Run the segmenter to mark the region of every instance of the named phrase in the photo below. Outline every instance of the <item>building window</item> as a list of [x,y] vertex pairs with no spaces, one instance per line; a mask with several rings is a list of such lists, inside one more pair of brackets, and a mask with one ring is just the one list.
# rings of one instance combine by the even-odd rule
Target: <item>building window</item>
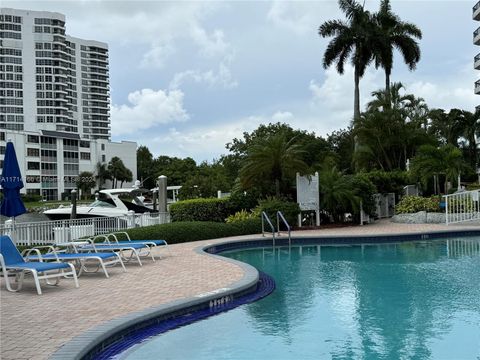
[[37,136],[32,135],[28,135],[27,138],[27,142],[32,143],[39,143],[39,137]]
[[27,156],[38,157],[40,156],[40,152],[39,149],[33,148],[27,148]]
[[106,162],[106,156],[104,155],[102,155],[102,162]]
[[101,144],[101,150],[104,151],[105,151],[105,144]]
[[4,132],[0,132],[0,141],[5,141],[5,133]]
[[6,147],[4,146],[0,146],[0,153],[1,155],[5,154]]
[[80,147],[86,148],[90,148],[90,142],[88,141],[80,141]]
[[40,170],[40,163],[38,162],[27,162],[27,170]]
[[81,160],[88,160],[92,159],[90,157],[90,153],[87,153],[81,152],[80,155]]

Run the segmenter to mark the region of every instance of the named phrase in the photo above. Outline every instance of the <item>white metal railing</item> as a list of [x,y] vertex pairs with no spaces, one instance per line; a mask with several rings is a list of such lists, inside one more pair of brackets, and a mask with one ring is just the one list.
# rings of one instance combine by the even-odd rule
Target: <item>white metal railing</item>
[[469,256],[473,256],[480,255],[480,241],[476,240],[466,239],[448,239],[446,243],[447,256],[450,257]]
[[280,236],[280,219],[284,223],[287,228],[288,231],[289,247],[291,247],[291,228],[281,211],[277,211],[276,218],[277,216],[277,235]]
[[119,217],[101,217],[39,222],[19,223],[14,223],[10,220],[6,220],[5,225],[0,225],[0,231],[2,235],[9,235],[16,245],[51,244],[63,243],[85,237],[114,232],[131,228],[161,224],[170,222],[170,216],[169,212],[136,214],[131,214]]
[[272,244],[274,248],[275,246],[275,229],[270,219],[265,211],[262,211],[261,215],[262,223],[262,236],[265,236],[265,232],[264,221],[266,221],[270,227],[272,235]]
[[466,191],[445,196],[445,204],[446,224],[448,225],[453,223],[457,223],[475,220],[480,220],[480,190],[474,190],[472,191]]

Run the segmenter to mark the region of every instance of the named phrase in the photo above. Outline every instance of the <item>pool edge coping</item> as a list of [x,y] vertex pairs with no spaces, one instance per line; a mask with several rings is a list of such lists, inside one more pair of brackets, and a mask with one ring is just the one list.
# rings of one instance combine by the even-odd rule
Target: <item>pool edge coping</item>
[[[258,270],[249,264],[207,252],[211,248],[238,243],[256,243],[271,240],[271,237],[258,236],[250,239],[210,239],[220,241],[213,244],[204,244],[196,247],[192,250],[198,254],[210,256],[239,266],[244,271],[243,278],[229,285],[227,290],[204,296],[195,295],[127,314],[120,317],[109,320],[81,333],[68,341],[50,355],[49,360],[80,360],[97,346],[121,331],[150,319],[192,307],[226,295],[234,295],[248,289],[257,283],[259,276]],[[420,241],[429,240],[430,236],[442,237],[452,235],[465,236],[480,235],[480,229],[429,230],[431,231],[407,232],[390,234],[350,235],[317,235],[311,234],[303,236],[295,236],[295,239],[351,239],[355,238],[361,240],[389,238],[390,241],[380,241],[387,242]],[[233,248],[221,250],[219,252],[234,250]],[[335,242],[322,244],[334,246]],[[246,249],[247,247],[240,246],[236,249]],[[355,244],[353,241],[346,244]],[[287,239],[283,235],[282,240]],[[318,245],[322,245],[321,241]]]
[[51,360],[80,360],[96,347],[114,335],[135,325],[157,317],[163,316],[181,310],[197,306],[215,299],[229,295],[235,295],[255,286],[259,278],[259,274],[256,268],[248,264],[232,259],[211,254],[204,251],[215,244],[199,245],[192,250],[199,254],[213,257],[239,266],[244,272],[242,278],[222,289],[222,291],[202,296],[198,294],[141,310],[130,313],[107,321],[85,331],[69,340],[48,357]]

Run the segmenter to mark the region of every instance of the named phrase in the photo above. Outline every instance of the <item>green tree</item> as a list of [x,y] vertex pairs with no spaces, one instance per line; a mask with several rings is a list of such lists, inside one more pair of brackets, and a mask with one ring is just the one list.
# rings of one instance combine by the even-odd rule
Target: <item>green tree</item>
[[137,150],[137,168],[138,178],[141,182],[143,187],[149,189],[155,187],[155,176],[154,161],[153,156],[148,147],[144,146],[140,146]]
[[92,188],[94,188],[96,184],[96,180],[94,174],[91,172],[85,171],[80,173],[76,179],[76,184],[77,188],[81,190],[82,192],[83,197],[86,198],[90,193]]
[[335,62],[338,73],[343,74],[345,63],[350,57],[354,68],[354,82],[355,86],[354,95],[354,119],[360,118],[360,96],[359,83],[367,67],[371,62],[373,57],[372,44],[374,44],[375,29],[373,16],[354,0],[339,0],[339,6],[341,10],[345,15],[348,21],[338,20],[328,20],[319,27],[319,35],[324,38],[329,37],[334,37],[328,45],[323,58],[323,67],[328,68]]
[[412,114],[416,113],[416,108],[420,108],[423,103],[411,94],[404,94],[402,83],[393,83],[388,94],[382,89],[372,93],[373,99],[367,104],[367,109],[355,123],[354,133],[358,138],[358,145],[355,149],[354,158],[358,169],[368,169],[375,168],[387,171],[391,171],[395,169],[405,169],[407,159],[412,158],[420,145],[435,142],[422,125],[424,120],[412,119]]
[[197,164],[193,159],[189,157],[182,159],[175,157],[163,156],[159,156],[154,162],[154,166],[155,170],[154,172],[156,177],[163,175],[167,176],[168,180],[168,184],[173,185],[182,185],[190,177],[196,174],[197,170]]
[[429,127],[429,132],[439,140],[443,144],[449,144],[458,147],[458,143],[459,139],[462,134],[462,111],[459,109],[451,109],[448,113],[441,109],[432,109],[429,113],[430,126]]
[[460,116],[461,132],[461,136],[460,145],[464,150],[469,163],[475,171],[478,163],[478,154],[476,138],[480,132],[480,109],[476,109],[473,113],[469,111],[463,110]]
[[342,172],[338,170],[336,166],[328,162],[324,164],[319,172],[320,198],[321,207],[329,213],[336,222],[342,222],[344,214],[353,210],[358,210],[361,199],[356,193],[352,181],[352,177],[347,176]]
[[267,179],[274,184],[275,192],[277,199],[281,194],[281,185],[294,179],[296,172],[306,173],[308,169],[308,165],[302,160],[303,151],[298,144],[295,143],[295,138],[287,141],[284,133],[280,133],[268,137],[264,139],[263,143],[253,145],[248,149],[246,159],[240,171],[240,181],[243,188],[249,188],[257,184],[263,179]]
[[108,169],[107,164],[99,162],[96,164],[95,173],[95,177],[98,182],[99,186],[99,189],[102,189],[106,181],[112,179],[112,176]]
[[120,158],[115,156],[110,161],[107,166],[108,172],[110,173],[113,184],[113,188],[117,188],[118,184],[118,181],[120,181],[122,187],[124,181],[132,181],[132,172],[126,168],[123,162]]
[[387,97],[390,93],[390,78],[393,65],[393,50],[396,49],[400,51],[403,57],[404,61],[408,66],[410,70],[414,70],[420,59],[421,54],[419,45],[415,39],[422,39],[422,32],[416,25],[406,22],[401,21],[399,17],[391,11],[390,0],[381,0],[379,10],[374,16],[376,27],[375,43],[372,47],[375,54],[375,64],[377,68],[380,66],[384,68],[385,74],[385,88]]
[[256,129],[250,133],[246,132],[243,133],[243,139],[234,138],[231,143],[226,144],[227,149],[234,155],[239,163],[245,158],[249,148],[253,145],[262,144],[264,139],[282,133],[285,137],[286,141],[289,141],[295,137],[295,143],[301,147],[304,151],[301,155],[302,160],[308,165],[311,166],[321,161],[326,154],[330,151],[328,142],[323,138],[318,136],[313,132],[310,133],[304,130],[294,129],[288,124],[278,122],[273,124],[271,122],[267,125],[262,124]]
[[443,175],[445,179],[444,188],[445,193],[448,191],[447,182],[456,182],[458,175],[463,171],[467,171],[467,166],[463,158],[461,150],[450,144],[437,147],[430,145],[424,145],[420,147],[417,155],[412,159],[411,168],[412,173],[420,179],[424,185],[427,183],[430,178],[434,177],[438,180],[434,180],[435,188],[435,193],[440,193],[439,179],[439,175]]

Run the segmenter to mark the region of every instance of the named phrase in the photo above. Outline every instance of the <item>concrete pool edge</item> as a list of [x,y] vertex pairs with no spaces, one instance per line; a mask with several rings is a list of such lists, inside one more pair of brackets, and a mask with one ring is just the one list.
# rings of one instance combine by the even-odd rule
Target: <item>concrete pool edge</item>
[[[149,320],[160,317],[164,317],[177,312],[200,306],[213,300],[227,296],[234,296],[244,292],[253,291],[259,279],[259,272],[252,266],[246,263],[223,257],[219,257],[224,261],[232,263],[242,268],[244,273],[242,278],[217,292],[209,292],[196,295],[128,314],[124,316],[108,321],[88,330],[73,338],[63,345],[48,358],[52,360],[80,360],[85,358],[92,351],[120,333]],[[203,245],[195,248],[194,251],[203,255],[219,258],[204,251],[204,250],[212,245]]]
[[[224,261],[233,263],[241,267],[244,272],[242,279],[213,294],[206,293],[182,299],[136,312],[108,321],[82,333],[66,343],[51,355],[50,359],[60,360],[75,359],[82,359],[97,347],[105,343],[110,339],[119,333],[149,320],[190,308],[223,296],[234,295],[253,287],[258,282],[258,271],[250,265],[231,259],[214,255],[226,251],[235,250],[266,246],[271,246],[271,237],[260,237],[240,240],[236,239],[224,240],[216,243],[199,246],[193,249],[197,253],[222,259]],[[427,240],[452,236],[462,237],[476,235],[480,235],[480,230],[472,229],[465,230],[454,229],[450,230],[443,230],[423,232],[367,235],[330,235],[326,236],[316,235],[309,235],[294,238],[293,246],[314,244],[321,245],[338,245],[397,242]],[[279,245],[284,245],[287,240],[283,235],[279,240]]]

